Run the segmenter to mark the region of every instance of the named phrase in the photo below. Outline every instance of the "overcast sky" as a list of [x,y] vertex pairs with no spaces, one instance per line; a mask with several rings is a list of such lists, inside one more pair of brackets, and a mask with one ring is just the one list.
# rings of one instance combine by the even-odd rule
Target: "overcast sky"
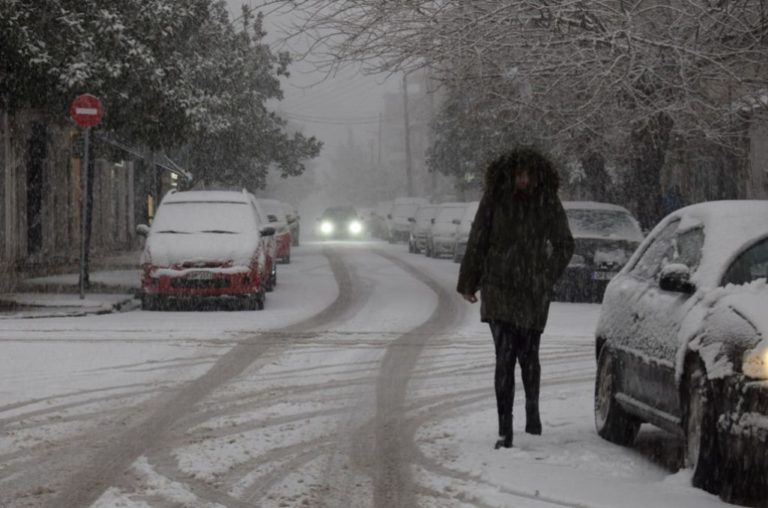
[[[332,77],[318,71],[308,62],[297,61],[291,67],[291,77],[283,82],[285,97],[276,107],[283,117],[302,127],[302,131],[310,135],[314,135],[324,141],[325,146],[318,162],[323,166],[327,166],[327,157],[333,153],[339,144],[346,142],[349,130],[353,130],[356,139],[365,147],[370,140],[376,138],[377,116],[381,108],[383,94],[388,91],[396,91],[400,85],[399,77],[367,76],[355,69],[347,69]],[[287,30],[295,16],[288,12],[275,12],[264,10],[266,17],[265,28],[268,33],[267,41],[277,50],[287,50],[294,54],[305,51],[307,46],[301,39],[292,39],[287,46],[283,41]],[[241,14],[241,4],[246,3],[258,10],[262,0],[227,0],[234,18]]]

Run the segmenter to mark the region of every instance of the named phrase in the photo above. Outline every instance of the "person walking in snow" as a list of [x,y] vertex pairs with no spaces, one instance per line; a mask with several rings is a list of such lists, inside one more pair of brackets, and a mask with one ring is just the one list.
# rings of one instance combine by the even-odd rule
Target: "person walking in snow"
[[553,166],[547,158],[533,148],[521,147],[500,156],[488,166],[485,177],[485,189],[472,226],[465,255],[460,268],[457,290],[470,303],[477,302],[476,291],[481,290],[481,320],[489,323],[494,342],[496,358],[495,385],[499,423],[499,438],[494,447],[510,448],[513,442],[512,421],[515,364],[519,361],[526,399],[526,433],[538,435],[542,432],[539,410],[540,369],[539,356],[540,338],[547,320],[552,289],[566,267],[573,253],[574,243],[563,207],[558,196],[559,178]]

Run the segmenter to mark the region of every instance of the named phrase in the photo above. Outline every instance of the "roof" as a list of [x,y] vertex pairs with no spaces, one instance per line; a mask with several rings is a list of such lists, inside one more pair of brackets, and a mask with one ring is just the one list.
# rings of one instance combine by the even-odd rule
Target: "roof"
[[172,191],[165,195],[162,201],[164,203],[197,202],[215,202],[250,203],[249,196],[247,193],[240,191],[220,191],[197,190],[193,191],[186,191],[178,192]]
[[656,232],[673,220],[681,219],[679,231],[704,226],[705,242],[700,267],[693,276],[693,281],[698,285],[713,287],[718,286],[726,269],[737,255],[757,241],[768,236],[768,200],[735,200],[731,201],[717,201],[695,204],[676,211],[669,215],[656,226],[650,236],[654,236]]

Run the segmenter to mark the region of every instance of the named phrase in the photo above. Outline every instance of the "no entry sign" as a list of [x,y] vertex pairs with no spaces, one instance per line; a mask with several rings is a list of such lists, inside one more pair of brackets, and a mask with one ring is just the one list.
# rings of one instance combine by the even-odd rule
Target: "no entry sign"
[[80,128],[87,128],[96,126],[100,121],[104,111],[103,106],[98,98],[90,94],[83,94],[74,99],[69,110],[71,117]]

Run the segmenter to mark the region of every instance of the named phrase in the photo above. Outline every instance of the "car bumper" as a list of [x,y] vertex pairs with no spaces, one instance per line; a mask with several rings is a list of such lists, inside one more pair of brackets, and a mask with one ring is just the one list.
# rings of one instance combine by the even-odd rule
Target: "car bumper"
[[720,415],[717,425],[718,445],[723,486],[729,491],[726,495],[730,502],[737,502],[751,505],[757,501],[763,502],[768,494],[768,456],[765,452],[765,446],[768,441],[768,381],[749,381],[740,376],[734,376],[724,383],[722,396],[718,397],[724,407],[718,408]]
[[433,251],[434,255],[438,256],[443,255],[453,255],[454,251],[455,244],[455,240],[451,238],[433,238],[432,243]]
[[[145,276],[142,282],[142,293],[147,296],[160,296],[172,298],[211,298],[229,296],[246,296],[256,294],[262,290],[259,278],[250,272],[222,273],[199,271],[201,272],[185,272],[185,274],[173,275]],[[205,279],[195,278],[194,273],[204,273],[208,274]]]
[[277,237],[276,242],[276,254],[277,258],[285,258],[290,256],[291,248],[291,238],[290,234],[285,234]]
[[554,294],[559,297],[566,297],[563,299],[581,301],[601,301],[606,288],[611,279],[619,273],[619,268],[610,270],[602,270],[594,267],[584,266],[574,267],[568,266],[555,285],[554,290]]

